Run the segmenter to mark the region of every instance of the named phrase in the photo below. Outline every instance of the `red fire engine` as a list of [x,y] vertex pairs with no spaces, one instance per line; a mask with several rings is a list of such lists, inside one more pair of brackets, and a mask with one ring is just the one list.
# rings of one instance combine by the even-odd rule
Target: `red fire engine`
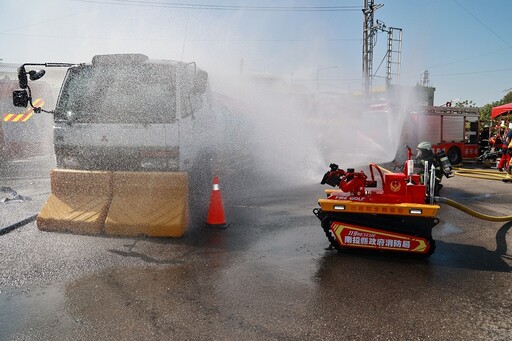
[[479,110],[478,108],[467,107],[463,108],[444,106],[427,106],[422,108],[417,112],[413,112],[405,121],[402,133],[402,141],[412,147],[415,147],[420,141],[429,141],[432,145],[433,152],[436,153],[441,150],[445,151],[451,164],[453,165],[461,163],[463,159],[476,159],[480,153],[479,133],[480,129]]

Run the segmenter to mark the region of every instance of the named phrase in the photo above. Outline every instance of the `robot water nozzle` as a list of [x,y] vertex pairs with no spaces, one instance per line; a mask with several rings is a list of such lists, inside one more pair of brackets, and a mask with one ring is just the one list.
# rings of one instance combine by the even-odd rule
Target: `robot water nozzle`
[[329,166],[332,172],[333,171],[337,171],[339,168],[339,166],[337,164],[333,163],[332,162]]

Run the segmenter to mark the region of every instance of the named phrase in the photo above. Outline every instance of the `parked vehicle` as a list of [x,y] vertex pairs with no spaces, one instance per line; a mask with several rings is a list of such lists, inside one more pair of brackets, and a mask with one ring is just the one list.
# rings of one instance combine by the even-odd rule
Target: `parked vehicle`
[[409,118],[404,122],[402,139],[405,145],[416,146],[420,141],[429,141],[432,145],[432,149],[434,153],[442,150],[446,153],[451,164],[454,165],[461,163],[463,159],[468,159],[477,160],[480,154],[480,150],[479,133],[480,129],[479,108],[464,108],[440,106],[426,106],[417,112],[411,113]]

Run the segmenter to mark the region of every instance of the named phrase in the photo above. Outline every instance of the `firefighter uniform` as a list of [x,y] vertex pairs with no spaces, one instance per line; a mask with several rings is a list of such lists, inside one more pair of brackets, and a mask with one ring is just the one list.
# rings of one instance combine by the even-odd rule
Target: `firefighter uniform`
[[502,155],[499,162],[497,167],[499,171],[504,171],[504,170],[508,171],[508,169],[506,169],[509,164],[511,150],[512,142],[512,130],[510,130],[506,135],[503,140]]
[[415,166],[420,167],[419,172],[421,176],[423,182],[425,178],[424,173],[425,168],[425,164],[427,164],[427,168],[429,172],[433,164],[435,171],[435,180],[434,195],[438,197],[440,189],[444,186],[441,183],[443,172],[442,166],[440,161],[433,152],[431,144],[425,141],[418,144],[418,153],[415,162]]

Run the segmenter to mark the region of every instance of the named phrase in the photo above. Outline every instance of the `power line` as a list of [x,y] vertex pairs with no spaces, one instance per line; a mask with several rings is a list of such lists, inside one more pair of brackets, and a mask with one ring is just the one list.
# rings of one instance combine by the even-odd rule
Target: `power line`
[[476,20],[484,27],[488,30],[496,37],[510,47],[512,47],[512,44],[511,44],[500,36],[495,31],[476,16],[464,7],[456,0],[454,0],[455,3],[471,16]]
[[490,55],[495,55],[498,53],[503,52],[512,48],[512,45],[511,47],[507,47],[502,49],[497,50],[482,54],[470,57],[460,59],[452,61],[447,63],[439,64],[432,66],[426,68],[428,69],[432,69],[434,68],[446,66],[463,62],[478,58],[483,57]]
[[[505,40],[483,21],[480,19],[466,8],[460,4],[457,0],[453,0],[459,7],[472,17],[480,24],[493,34],[497,38],[509,47],[501,49],[495,51],[477,55],[476,56],[464,58],[445,63],[432,66],[426,69],[429,69],[446,66],[459,63],[486,56],[491,55],[508,50],[512,48],[512,44]],[[440,77],[457,76],[475,74],[481,74],[497,72],[508,71],[512,70],[512,69],[502,69],[498,70],[493,70],[479,71],[447,74],[435,75],[430,76]]]
[[0,34],[5,34],[5,33],[14,31],[18,30],[35,26],[39,26],[42,24],[44,24],[60,20],[71,17],[80,15],[84,15],[85,13],[92,12],[92,10],[88,10],[90,11],[84,11],[76,13],[73,13],[62,16],[49,19],[22,26],[20,26],[1,31],[0,30]]
[[95,3],[99,4],[116,5],[128,6],[151,7],[169,8],[180,9],[207,10],[238,11],[255,11],[278,12],[290,11],[299,12],[332,12],[355,11],[362,11],[362,6],[251,6],[229,5],[188,4],[186,3],[164,2],[150,1],[128,0],[71,0],[76,2]]
[[[276,38],[274,39],[188,39],[189,42],[313,42],[333,42],[356,41],[361,41],[361,38],[329,38],[321,39],[323,38],[315,39],[282,39]],[[0,35],[9,36],[31,37],[50,38],[55,38],[74,39],[78,40],[83,39],[106,40],[110,40],[121,41],[119,40],[135,41],[139,40],[146,41],[169,41],[169,39],[164,37],[160,38],[142,38],[138,39],[132,37],[123,39],[123,38],[94,37],[84,36],[74,36],[42,34],[7,33],[0,32]],[[182,40],[174,40],[178,42]]]
[[504,69],[488,70],[481,71],[465,72],[448,74],[434,75],[430,75],[432,76],[439,77],[458,76],[464,75],[479,74],[490,73],[508,71],[512,71],[512,68],[508,68]]

